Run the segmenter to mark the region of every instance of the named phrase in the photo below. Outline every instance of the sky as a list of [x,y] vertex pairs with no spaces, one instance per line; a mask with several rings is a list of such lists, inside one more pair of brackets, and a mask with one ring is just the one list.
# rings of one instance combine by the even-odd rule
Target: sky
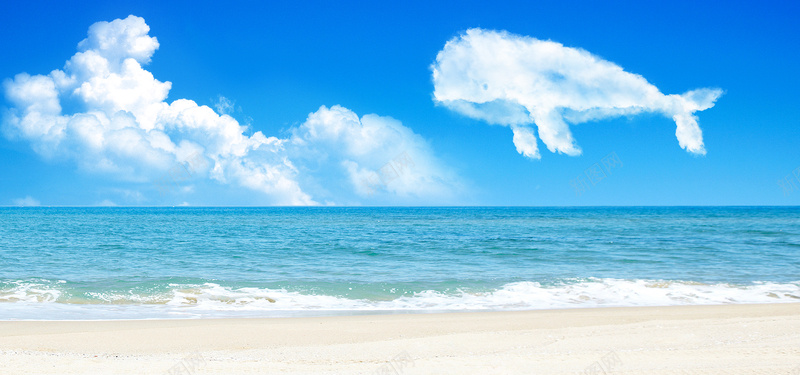
[[3,2],[0,6],[0,82],[0,206],[238,206],[301,205],[373,206],[402,205],[596,206],[691,205],[800,205],[800,95],[799,4],[791,2],[549,2],[285,2],[122,2]]

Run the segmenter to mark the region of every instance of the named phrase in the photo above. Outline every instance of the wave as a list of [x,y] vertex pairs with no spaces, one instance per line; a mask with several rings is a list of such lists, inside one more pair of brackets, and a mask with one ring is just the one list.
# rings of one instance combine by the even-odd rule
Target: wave
[[604,279],[590,278],[565,280],[546,285],[531,281],[508,283],[498,288],[480,291],[458,289],[450,291],[423,290],[396,297],[389,295],[368,299],[266,288],[225,286],[210,282],[199,284],[166,284],[148,288],[133,288],[126,290],[85,291],[79,292],[64,280],[31,279],[0,283],[0,319],[127,319],[183,317],[274,316],[302,316],[369,313],[521,310],[621,306],[655,306],[800,302],[800,281],[787,283],[757,282],[746,285],[726,284],[707,284],[689,281]]

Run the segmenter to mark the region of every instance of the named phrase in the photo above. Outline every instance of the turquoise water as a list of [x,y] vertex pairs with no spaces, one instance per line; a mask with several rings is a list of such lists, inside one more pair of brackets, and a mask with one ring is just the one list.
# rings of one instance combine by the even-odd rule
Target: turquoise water
[[249,316],[297,316],[365,313],[540,309],[578,307],[738,303],[800,302],[800,207],[487,208],[314,208],[0,208],[0,319],[133,319]]

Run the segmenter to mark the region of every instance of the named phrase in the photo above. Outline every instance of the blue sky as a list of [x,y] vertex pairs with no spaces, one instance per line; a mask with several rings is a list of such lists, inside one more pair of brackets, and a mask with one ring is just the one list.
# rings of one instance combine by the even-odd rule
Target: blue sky
[[[800,167],[800,144],[797,65],[800,6],[789,2],[731,3],[552,2],[548,3],[406,2],[402,4],[309,2],[285,4],[194,2],[121,2],[88,4],[3,3],[0,7],[0,46],[6,58],[0,59],[0,78],[6,82],[2,102],[4,131],[0,137],[0,205],[267,205],[278,204],[407,205],[800,205],[800,179],[788,178],[799,189],[784,191],[778,182]],[[509,124],[489,124],[483,115],[469,116],[434,94],[459,85],[477,74],[496,77],[492,71],[476,71],[480,63],[447,71],[453,79],[436,88],[431,69],[447,42],[465,40],[466,31],[474,28],[528,44],[551,40],[562,44],[566,55],[576,47],[641,77],[667,96],[702,88],[722,89],[713,107],[695,113],[701,130],[705,155],[683,149],[676,138],[676,121],[656,110],[598,118],[568,126],[581,155],[550,152],[540,135],[543,124],[526,124],[537,136],[539,159],[522,155]],[[79,75],[77,67],[65,68],[93,23],[125,19],[130,15],[141,17],[158,44],[150,56],[136,56],[143,70],[159,83],[172,82],[162,102],[154,89],[125,94],[148,96],[173,119],[162,132],[175,146],[168,151],[150,147],[127,149],[129,137],[110,144],[108,132],[102,149],[88,149],[93,134],[70,130],[65,139],[56,143],[17,132],[9,119],[24,117],[23,106],[42,96],[9,98],[9,87],[27,87],[18,74],[47,77],[56,69]],[[60,119],[67,121],[105,109],[105,127],[128,122],[144,128],[140,115],[115,117],[95,86],[91,103],[78,101],[70,94],[80,82],[59,93]],[[536,68],[523,64],[519,71],[503,71],[515,86]],[[214,123],[211,128],[200,128],[180,111],[191,111]],[[528,62],[527,49],[493,60],[499,67],[511,56]],[[552,94],[505,99],[518,105],[526,100],[547,100]],[[595,166],[607,174],[593,185],[587,175]],[[239,126],[243,127],[232,144],[219,141]],[[621,165],[603,166],[606,156],[614,154]],[[586,184],[579,194],[573,186],[582,175]],[[102,49],[89,40],[82,50]]]

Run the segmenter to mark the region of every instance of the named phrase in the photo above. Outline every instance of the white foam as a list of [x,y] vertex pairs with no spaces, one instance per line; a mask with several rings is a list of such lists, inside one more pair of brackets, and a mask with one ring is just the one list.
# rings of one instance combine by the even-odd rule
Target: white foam
[[[46,280],[35,280],[19,280],[11,282],[9,286],[0,291],[0,302],[54,302],[62,296],[62,291],[53,285],[53,283]],[[55,283],[63,284],[65,282],[60,280]]]
[[[456,291],[447,293],[439,291],[427,290],[389,300],[354,299],[336,296],[303,293],[281,289],[251,288],[232,288],[213,283],[198,285],[174,285],[172,292],[160,295],[139,295],[131,293],[98,294],[95,301],[59,301],[60,291],[41,283],[20,284],[13,288],[0,291],[0,302],[15,302],[13,309],[0,309],[0,319],[59,319],[65,319],[63,312],[51,316],[47,311],[64,310],[77,311],[84,309],[85,319],[113,319],[187,317],[270,316],[299,316],[378,312],[424,312],[447,311],[514,310],[619,306],[650,306],[800,302],[800,282],[784,283],[760,282],[747,285],[707,284],[692,282],[649,280],[593,279],[567,280],[555,285],[543,285],[537,282],[519,282],[507,284],[496,290],[485,292]],[[48,316],[38,318],[30,314],[34,310]]]

